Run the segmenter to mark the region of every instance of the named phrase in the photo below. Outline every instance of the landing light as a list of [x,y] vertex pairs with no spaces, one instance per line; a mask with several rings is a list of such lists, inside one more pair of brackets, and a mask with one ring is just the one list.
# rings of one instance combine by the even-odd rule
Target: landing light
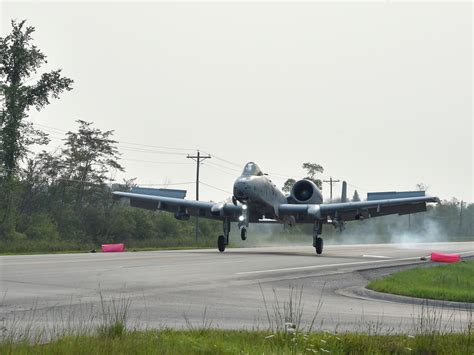
[[242,222],[245,220],[245,217],[241,215],[241,216],[238,217],[238,219],[241,223]]
[[242,205],[242,210],[247,210],[247,205],[243,204],[245,205]]

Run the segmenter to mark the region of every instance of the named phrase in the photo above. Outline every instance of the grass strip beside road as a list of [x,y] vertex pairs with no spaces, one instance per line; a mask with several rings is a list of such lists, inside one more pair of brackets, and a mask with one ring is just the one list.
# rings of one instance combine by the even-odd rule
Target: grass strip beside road
[[375,291],[419,298],[474,303],[474,260],[469,260],[456,263],[425,268],[416,268],[395,273],[381,279],[372,280],[367,287]]
[[474,340],[471,333],[436,335],[374,335],[354,333],[335,334],[325,333],[280,333],[274,334],[262,331],[217,330],[206,329],[179,331],[175,330],[133,331],[114,336],[65,336],[49,343],[6,343],[0,344],[0,353],[5,354],[312,354],[316,353],[347,354],[351,353],[364,354],[411,354],[416,353],[457,354],[470,354],[474,352]]

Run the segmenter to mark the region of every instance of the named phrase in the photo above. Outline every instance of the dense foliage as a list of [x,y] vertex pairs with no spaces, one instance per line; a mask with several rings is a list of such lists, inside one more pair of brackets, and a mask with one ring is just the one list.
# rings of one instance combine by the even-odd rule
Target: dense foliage
[[[150,247],[194,246],[194,223],[177,221],[170,213],[157,213],[145,210],[130,208],[123,202],[112,201],[110,186],[89,184],[84,187],[79,181],[59,180],[47,183],[41,177],[35,176],[33,180],[16,180],[14,193],[16,232],[13,236],[2,235],[0,239],[0,252],[21,252],[75,250],[85,250],[97,248],[101,243],[125,242],[128,248],[139,247],[143,248]],[[221,228],[220,223],[208,221],[200,221],[201,236],[212,236],[212,245]],[[211,239],[202,237],[198,245],[209,245]],[[119,187],[126,190],[126,184]]]
[[[62,153],[55,155],[44,151],[27,159],[14,182],[0,184],[1,196],[6,194],[5,189],[10,189],[9,193],[13,196],[15,229],[15,234],[2,234],[0,241],[0,251],[7,252],[49,251],[62,250],[81,250],[97,248],[101,243],[125,242],[129,247],[192,246],[194,224],[176,221],[172,215],[131,208],[123,202],[112,201],[112,189],[127,191],[133,186],[133,180],[113,186],[107,183],[109,175],[114,171],[123,169],[117,160],[119,154],[112,139],[113,131],[103,132],[95,128],[88,122],[78,121],[79,127],[77,132],[67,132]],[[204,221],[200,223],[201,235],[217,235],[220,224]],[[198,245],[208,245],[209,239],[203,238]],[[6,210],[6,206],[0,204],[0,215]]]

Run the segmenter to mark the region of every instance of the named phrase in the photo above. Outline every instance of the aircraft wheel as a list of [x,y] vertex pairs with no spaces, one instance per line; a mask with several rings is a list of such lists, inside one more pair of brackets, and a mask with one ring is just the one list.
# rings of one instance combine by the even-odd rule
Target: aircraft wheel
[[241,238],[244,242],[247,238],[247,232],[246,228],[242,228],[241,231]]
[[225,251],[226,243],[225,237],[222,235],[220,235],[217,241],[218,249],[220,252],[224,252]]
[[316,240],[315,247],[317,255],[322,254],[323,248],[323,239],[321,237],[317,237]]

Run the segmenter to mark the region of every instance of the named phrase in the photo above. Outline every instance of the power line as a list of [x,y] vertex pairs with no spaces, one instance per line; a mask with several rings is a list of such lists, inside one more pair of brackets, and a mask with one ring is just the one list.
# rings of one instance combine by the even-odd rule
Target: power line
[[212,164],[208,162],[207,165],[212,168],[216,170],[221,172],[222,173],[227,174],[227,175],[235,177],[236,176],[234,172],[230,172],[222,169],[216,165]]
[[52,130],[57,132],[54,133],[67,133],[68,131],[63,130],[53,127],[40,124],[31,122],[33,125],[38,126],[43,129],[48,130]]
[[[133,152],[150,153],[157,154],[178,155],[180,156],[185,154],[183,153],[162,151],[158,150],[142,148],[139,148],[139,146],[158,148],[163,149],[178,150],[189,151],[189,149],[182,148],[160,147],[156,146],[125,142],[121,141],[115,141],[120,144],[115,145],[120,149]],[[54,128],[47,126],[36,124],[35,125],[47,127],[42,129],[48,132],[57,134],[58,133],[62,133],[66,131],[55,129],[57,131],[53,131]],[[62,140],[66,140],[65,138],[61,138],[54,136],[48,135],[55,139]],[[122,144],[135,145],[138,147],[128,147]]]
[[[244,164],[240,164],[233,162],[230,161],[215,155],[216,154],[211,155],[216,159],[226,163],[234,166],[238,168],[239,168]],[[204,151],[203,151],[204,153],[208,154],[210,153],[208,153]]]
[[122,149],[125,150],[136,152],[148,153],[159,154],[171,155],[184,156],[184,153],[172,152],[161,151],[148,149],[142,148],[127,147],[122,145],[117,145],[117,147]]
[[[139,152],[151,153],[164,154],[177,155],[181,155],[181,153],[177,153],[160,151],[155,150],[124,146],[123,144],[132,145],[139,147],[143,147],[174,150],[185,151],[193,150],[194,149],[184,148],[170,147],[142,144],[130,142],[121,141],[117,140],[118,144],[117,147],[125,150]],[[213,165],[226,169],[241,173],[240,172],[240,169],[243,164],[236,163],[213,154],[212,157],[218,160],[229,165],[233,166],[233,168],[226,166],[215,164]],[[33,123],[33,124],[43,128],[45,131],[52,130],[51,133],[58,133],[62,132],[65,133],[69,131],[67,131],[53,127],[37,123]],[[288,178],[292,175],[275,173],[270,173],[270,175],[277,177]],[[204,151],[206,154],[210,154]],[[56,137],[55,137],[57,139],[61,139]]]
[[191,163],[181,162],[173,162],[155,161],[143,160],[124,158],[120,158],[120,160],[132,161],[137,162],[148,163],[157,164],[161,164],[178,165],[191,165]]
[[[181,148],[164,146],[160,146],[144,144],[129,142],[118,140],[117,141],[118,143],[132,145],[146,147],[150,148],[165,149],[172,150],[187,151],[194,150],[194,148]],[[32,124],[38,126],[47,131],[49,130],[53,130],[54,132],[52,133],[67,133],[71,131],[68,131],[49,126],[41,124],[35,123]]]
[[231,194],[233,193],[228,191],[214,186],[206,183],[202,181],[200,181],[200,183],[208,187],[212,188],[216,190],[230,194]]
[[141,186],[166,186],[183,185],[190,185],[196,183],[193,181],[189,182],[185,182],[171,183],[159,183],[161,184],[156,183],[142,184],[138,184]]
[[[240,172],[240,170],[233,168],[232,168],[226,166],[220,165],[216,163],[212,162],[207,162],[207,164],[214,167],[218,167],[220,168],[229,170],[233,172]],[[233,174],[234,176],[236,175],[234,174]]]
[[[134,152],[155,154],[174,155],[178,156],[183,155],[185,151],[194,150],[194,149],[175,147],[161,146],[122,141],[117,140],[117,147],[125,151]],[[219,168],[228,170],[234,172],[240,173],[242,164],[237,163],[213,154],[212,157],[227,165],[223,165],[213,162],[208,164],[225,174],[231,175],[231,172],[225,172]],[[35,125],[40,127],[46,131],[49,131],[56,134],[59,133],[65,133],[70,132],[65,130],[46,125],[32,122]],[[286,179],[293,177],[295,174],[282,174],[269,171],[268,173],[272,176],[276,178],[278,177]],[[367,189],[348,183],[348,185],[361,191],[368,191]],[[49,135],[52,139],[63,140],[65,139],[54,136]],[[169,152],[157,149],[175,150],[173,152]],[[150,161],[143,160],[144,163],[159,163]],[[122,158],[120,159],[133,161],[134,160]],[[183,153],[175,152],[177,151],[183,151]],[[202,151],[203,152],[209,155],[209,153]],[[175,163],[176,165],[180,165],[179,163]],[[331,182],[326,180],[323,182]],[[139,159],[134,161],[140,161]],[[339,181],[333,181],[334,183]],[[139,148],[144,147],[146,148]],[[153,149],[146,149],[151,148]],[[331,188],[332,190],[332,183]]]

